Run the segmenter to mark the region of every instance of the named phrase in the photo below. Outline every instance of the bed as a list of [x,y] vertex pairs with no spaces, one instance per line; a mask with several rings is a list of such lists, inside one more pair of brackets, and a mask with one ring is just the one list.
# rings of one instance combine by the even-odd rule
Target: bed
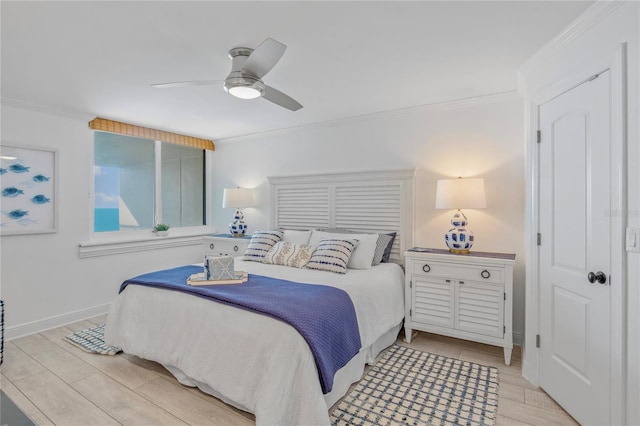
[[[234,258],[235,270],[255,275],[314,285],[322,285],[340,289],[347,293],[355,311],[361,344],[359,352],[334,374],[332,388],[323,392],[314,357],[306,340],[290,325],[268,316],[172,290],[135,285],[127,286],[112,305],[105,333],[106,343],[121,347],[125,352],[161,363],[184,385],[194,386],[238,408],[255,414],[257,424],[272,425],[329,424],[328,409],[346,393],[350,385],[361,378],[365,363],[373,363],[377,355],[396,340],[404,315],[404,277],[399,255],[411,240],[407,231],[413,222],[406,219],[412,210],[412,189],[413,171],[394,171],[279,178],[270,178],[272,195],[272,227],[304,228],[340,225],[340,210],[344,211],[345,203],[337,200],[342,188],[365,195],[355,201],[361,207],[353,208],[353,197],[346,198],[352,212],[360,209],[368,215],[369,223],[361,220],[350,224],[358,232],[397,232],[390,261],[367,269],[349,269],[342,274],[246,261],[240,257]],[[303,194],[317,192],[317,188],[328,188],[328,222],[305,218],[315,223],[288,223],[291,204],[309,205]],[[379,210],[388,220],[372,220],[371,203],[381,203],[381,195],[390,199],[386,207],[398,208],[398,214],[389,214],[385,207]],[[302,195],[301,201],[296,200],[295,192]]]

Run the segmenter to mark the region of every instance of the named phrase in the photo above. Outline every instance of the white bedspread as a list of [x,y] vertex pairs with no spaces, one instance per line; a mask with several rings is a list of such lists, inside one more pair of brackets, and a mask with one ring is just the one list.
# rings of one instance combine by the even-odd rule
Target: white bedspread
[[[158,362],[168,367],[181,382],[188,385],[197,385],[228,403],[255,414],[258,425],[304,425],[329,424],[328,408],[323,397],[313,356],[305,340],[290,326],[276,319],[183,293],[130,284],[118,297],[111,308],[105,333],[106,344],[122,347],[125,352]],[[369,270],[350,270],[344,275],[243,261],[236,257],[234,269],[299,282],[330,285],[344,290],[349,294],[355,306],[363,349],[369,347],[380,337],[400,323],[404,315],[403,272],[397,264],[382,264]]]

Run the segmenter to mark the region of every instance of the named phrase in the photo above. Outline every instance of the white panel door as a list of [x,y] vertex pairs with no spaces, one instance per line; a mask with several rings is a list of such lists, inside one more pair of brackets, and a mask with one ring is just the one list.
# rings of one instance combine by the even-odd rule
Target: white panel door
[[611,208],[610,193],[610,121],[609,72],[604,72],[594,79],[586,82],[542,105],[539,110],[540,127],[542,138],[540,146],[540,222],[541,244],[539,249],[540,269],[540,385],[580,423],[604,425],[610,423],[610,250],[611,230],[609,214]]

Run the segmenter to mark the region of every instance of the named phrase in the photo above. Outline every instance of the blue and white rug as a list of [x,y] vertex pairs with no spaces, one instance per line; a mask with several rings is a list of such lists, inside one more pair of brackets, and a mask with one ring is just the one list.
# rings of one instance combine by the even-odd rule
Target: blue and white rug
[[498,394],[498,372],[496,368],[428,353],[402,346],[393,345],[346,397],[337,403],[330,416],[332,425],[496,425]]
[[104,332],[105,324],[102,324],[95,327],[79,331],[66,336],[63,338],[68,342],[78,347],[87,352],[108,355],[114,355],[122,351],[120,348],[106,345],[104,341]]

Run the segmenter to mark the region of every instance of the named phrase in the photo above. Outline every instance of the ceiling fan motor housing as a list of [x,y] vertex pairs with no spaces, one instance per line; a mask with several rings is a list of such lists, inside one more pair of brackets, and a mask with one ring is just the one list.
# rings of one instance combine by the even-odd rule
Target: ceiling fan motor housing
[[234,96],[245,99],[251,99],[263,96],[265,90],[265,86],[261,79],[249,73],[241,71],[249,56],[253,51],[253,49],[242,47],[237,47],[229,50],[229,56],[232,60],[232,70],[225,80],[224,87],[226,91]]

